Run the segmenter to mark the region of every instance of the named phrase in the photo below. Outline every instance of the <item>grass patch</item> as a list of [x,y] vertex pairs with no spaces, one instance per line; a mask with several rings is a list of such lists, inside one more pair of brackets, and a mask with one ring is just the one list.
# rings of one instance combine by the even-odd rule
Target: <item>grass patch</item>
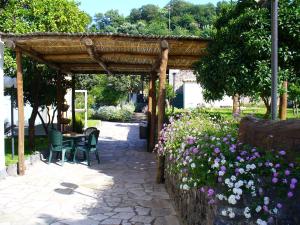
[[[5,141],[5,164],[8,165],[12,164],[17,163],[18,159],[18,141],[16,136],[14,143],[15,151],[14,159],[12,159],[11,144],[11,140],[10,138],[6,138]],[[36,137],[35,139],[36,147],[35,151],[40,151],[48,148],[48,137]],[[25,137],[25,143],[24,150],[25,158],[31,155],[33,153],[29,150],[29,146],[28,137]]]
[[[242,109],[241,112],[241,117],[249,115],[252,115],[258,118],[264,118],[265,112],[266,114],[266,109],[263,107],[247,107],[246,109]],[[219,113],[227,119],[231,119],[232,117],[232,108],[212,108],[206,110],[213,112],[217,112]],[[299,118],[299,115],[293,115],[293,110],[291,109],[287,109],[287,119],[290,119]]]
[[100,126],[101,122],[101,120],[88,120],[87,122],[87,126],[90,127],[96,127]]

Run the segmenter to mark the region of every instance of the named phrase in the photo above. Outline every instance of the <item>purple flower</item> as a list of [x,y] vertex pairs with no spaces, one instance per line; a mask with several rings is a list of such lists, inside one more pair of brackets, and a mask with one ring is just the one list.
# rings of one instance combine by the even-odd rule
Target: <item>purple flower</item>
[[293,197],[294,193],[293,195],[293,192],[289,191],[287,194],[287,195],[289,198]]
[[291,181],[292,184],[296,184],[298,182],[296,178],[292,178]]
[[291,190],[295,189],[295,184],[290,184],[290,189],[293,189]]
[[268,212],[268,207],[265,205],[264,204],[263,209],[265,212]]
[[282,204],[281,203],[277,203],[277,208],[280,209],[282,208]]
[[215,203],[215,200],[214,199],[210,199],[208,203],[209,204],[211,205]]
[[294,163],[289,163],[289,165],[292,169],[294,167]]
[[223,142],[225,142],[229,139],[228,138],[224,137],[223,140]]
[[188,137],[187,138],[187,143],[191,145],[195,143],[195,138],[190,136]]
[[201,186],[200,191],[204,193],[205,192],[205,188],[203,186],[202,188]]
[[279,155],[283,155],[281,156],[286,155],[286,152],[284,150],[280,150],[282,151],[279,151]]
[[285,175],[288,176],[290,175],[290,171],[288,170],[289,169],[285,170]]
[[210,197],[214,194],[214,190],[210,188],[207,192],[209,197]]
[[278,178],[277,177],[273,177],[272,179],[272,183],[274,183],[274,184],[278,182]]
[[277,163],[275,166],[275,168],[280,168],[280,164]]
[[194,154],[197,154],[199,152],[198,148],[193,148],[193,150],[192,150]]
[[225,165],[221,166],[221,171],[225,172],[226,171],[226,167],[224,166]]
[[278,177],[278,173],[276,172],[274,173],[273,174],[274,177]]
[[220,153],[220,149],[219,148],[215,148],[214,151],[217,155],[218,154]]

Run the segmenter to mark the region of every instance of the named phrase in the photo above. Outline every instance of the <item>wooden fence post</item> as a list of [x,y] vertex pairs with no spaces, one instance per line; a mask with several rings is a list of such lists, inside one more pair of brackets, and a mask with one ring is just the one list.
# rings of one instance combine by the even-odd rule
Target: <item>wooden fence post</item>
[[148,108],[148,122],[149,130],[148,128],[149,134],[148,147],[148,151],[151,152],[153,151],[155,145],[156,129],[156,109],[157,105],[156,96],[156,79],[157,73],[155,72],[151,72],[149,83],[149,89]]

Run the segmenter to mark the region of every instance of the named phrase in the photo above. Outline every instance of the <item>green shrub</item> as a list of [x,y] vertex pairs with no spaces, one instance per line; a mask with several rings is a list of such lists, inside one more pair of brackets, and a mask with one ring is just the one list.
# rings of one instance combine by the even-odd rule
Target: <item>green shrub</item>
[[98,119],[106,121],[121,121],[123,122],[131,120],[135,108],[134,105],[130,104],[125,104],[127,105],[119,106],[103,106],[96,110],[93,116],[93,119]]

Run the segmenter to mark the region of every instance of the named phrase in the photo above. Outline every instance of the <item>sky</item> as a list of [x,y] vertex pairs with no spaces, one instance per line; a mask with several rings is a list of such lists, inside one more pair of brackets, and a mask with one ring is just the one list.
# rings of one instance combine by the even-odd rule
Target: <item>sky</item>
[[[91,15],[89,16],[94,16],[95,14],[96,13],[101,12],[103,13],[111,9],[115,9],[119,10],[119,12],[125,16],[129,15],[132,8],[139,8],[143,5],[150,4],[154,4],[163,7],[170,1],[168,0],[77,0],[82,4],[78,7],[86,12]],[[196,4],[205,4],[210,2],[214,4],[221,0],[189,0],[187,1]]]

